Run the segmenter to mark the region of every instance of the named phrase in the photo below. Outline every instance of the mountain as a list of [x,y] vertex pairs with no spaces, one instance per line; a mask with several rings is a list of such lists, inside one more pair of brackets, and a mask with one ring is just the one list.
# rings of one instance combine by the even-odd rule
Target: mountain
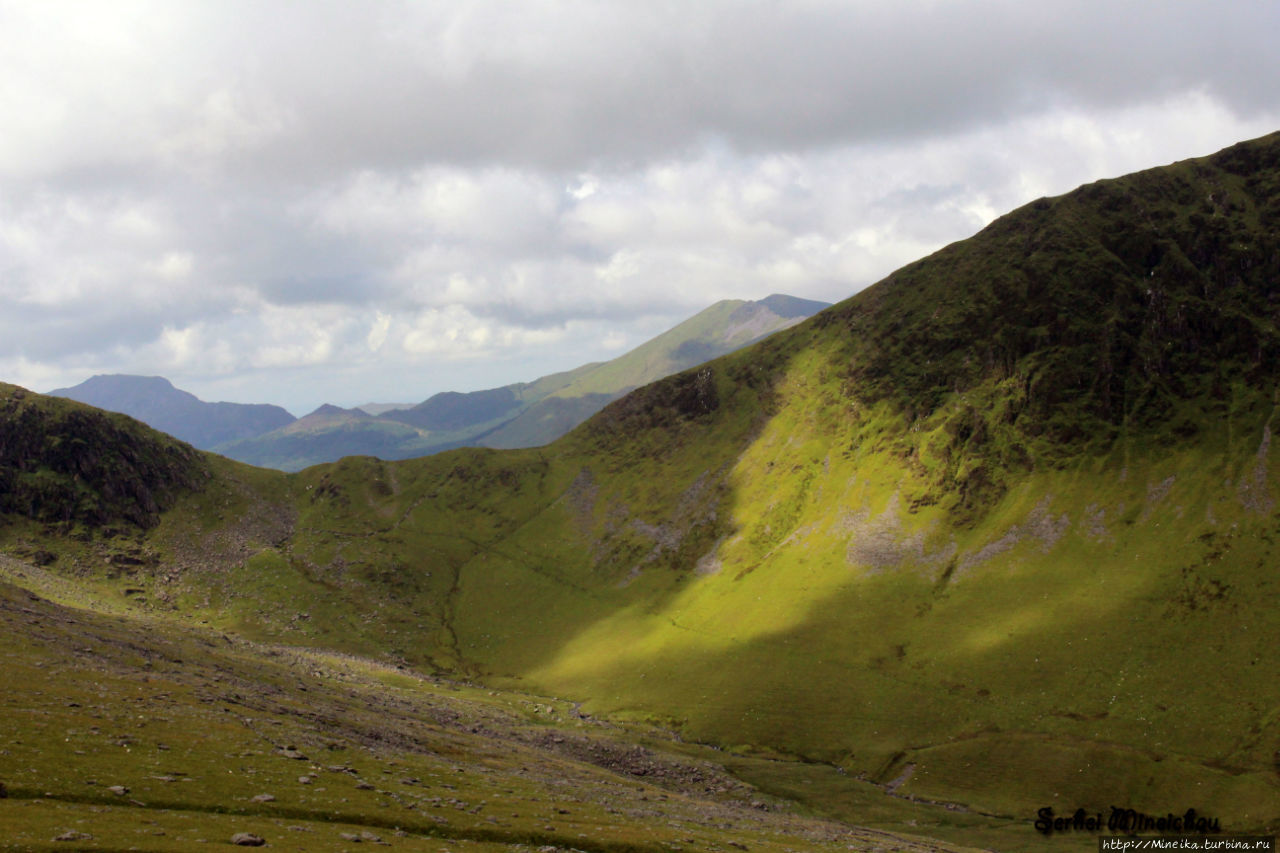
[[501,425],[484,433],[479,439],[480,445],[501,448],[536,447],[560,437],[611,402],[637,387],[694,366],[764,338],[828,307],[827,303],[776,294],[759,301],[724,300],[618,358],[583,371],[564,386],[549,393]]
[[375,417],[388,411],[412,408],[414,404],[410,403],[366,403],[355,407]]
[[245,462],[291,471],[350,455],[371,455],[390,460],[412,458],[463,446],[530,447],[549,443],[572,429],[609,403],[636,387],[732,351],[792,325],[826,307],[826,303],[776,294],[760,301],[730,300],[719,302],[654,339],[609,362],[591,364],[529,382],[472,392],[442,392],[415,406],[377,412],[377,420],[350,418],[338,421],[291,424],[268,433],[218,445],[216,451]]
[[[563,850],[653,852],[676,849],[794,851],[901,850],[963,853],[961,848],[903,834],[799,814],[793,802],[738,779],[746,767],[771,772],[776,761],[748,756],[723,757],[712,747],[686,743],[661,726],[597,721],[574,702],[421,674],[383,652],[374,658],[259,642],[209,627],[194,611],[275,610],[297,625],[318,624],[320,634],[373,615],[332,611],[319,598],[284,598],[273,566],[258,563],[263,548],[287,547],[299,506],[341,497],[337,491],[202,453],[128,417],[0,384],[0,640],[7,678],[3,710],[8,738],[0,759],[0,833],[13,849],[128,849],[178,851],[209,843],[293,848],[336,852],[358,842],[410,850]],[[26,500],[28,474],[47,501]],[[156,531],[159,516],[176,525]],[[315,416],[340,416],[331,406]]]
[[[762,804],[990,850],[1097,849],[1093,830],[1036,831],[1039,815],[1194,815],[1226,834],[1274,834],[1280,827],[1280,692],[1274,640],[1280,633],[1280,459],[1272,441],[1280,377],[1280,133],[1209,155],[1039,199],[786,331],[625,395],[549,446],[510,450],[465,448],[396,463],[356,456],[289,475],[199,455],[200,476],[170,457],[163,436],[116,443],[106,428],[39,427],[46,398],[26,395],[31,420],[0,423],[0,436],[39,450],[4,456],[6,469],[36,479],[78,441],[161,476],[148,490],[168,496],[140,521],[53,523],[21,503],[9,505],[0,541],[26,594],[214,635],[262,649],[205,682],[151,695],[189,719],[200,696],[221,740],[197,755],[200,769],[227,762],[281,784],[294,776],[266,761],[275,749],[326,749],[368,779],[376,756],[414,743],[395,720],[437,699],[396,695],[384,740],[362,710],[367,682],[301,680],[315,648],[350,656],[352,669],[393,685],[444,678],[490,706],[566,702],[591,730],[648,744],[708,759]],[[191,769],[79,740],[82,731],[129,733],[79,716],[109,711],[90,678],[32,688],[19,676],[20,699],[51,716],[24,715],[14,759],[0,765],[29,800],[47,773],[58,816],[103,806],[65,766],[101,767],[103,749],[158,801],[245,804],[250,793],[232,772],[223,795],[152,779]],[[656,849],[629,819],[680,830],[688,850],[723,844],[802,849],[819,835],[742,837],[743,815],[675,816],[646,792],[601,814],[594,804],[560,801],[569,815],[588,810],[579,849]],[[14,593],[7,664],[60,679],[98,626]],[[190,652],[124,646],[110,664],[122,695],[146,696],[145,677],[183,678]],[[504,814],[530,814],[512,801],[552,765],[526,763],[526,776],[494,759],[492,791]],[[93,467],[60,485],[104,495],[113,478]],[[319,793],[292,792],[285,806],[311,816],[333,807]],[[269,649],[304,662],[285,672],[258,663]],[[422,738],[467,715],[438,706]],[[348,718],[367,722],[365,751],[352,751]],[[422,747],[461,760],[479,741]],[[465,733],[499,735],[501,726],[471,717]],[[349,808],[367,821],[386,813],[363,800]],[[620,798],[638,776],[613,766]],[[576,756],[602,755],[604,743],[578,743]],[[567,733],[543,728],[546,743],[565,746]],[[229,739],[248,727],[258,747]]]
[[314,463],[314,458],[336,459],[350,455],[375,455],[387,458],[397,458],[409,448],[430,445],[427,434],[408,425],[380,420],[358,408],[346,409],[325,403],[313,412],[282,427],[259,435],[220,444],[213,449],[217,452],[246,463],[290,471],[300,470]]
[[591,363],[572,370],[548,375],[529,383],[516,383],[498,388],[471,392],[442,392],[412,407],[382,413],[378,416],[384,420],[408,424],[429,432],[448,436],[450,440],[471,439],[501,425],[514,415],[551,393],[571,383],[575,378],[596,368],[599,364]]
[[104,409],[130,415],[160,430],[203,449],[211,449],[219,444],[255,436],[292,423],[295,418],[282,407],[266,404],[208,403],[187,392],[177,389],[165,378],[124,375],[97,375],[73,387],[51,391],[49,395],[69,398]]

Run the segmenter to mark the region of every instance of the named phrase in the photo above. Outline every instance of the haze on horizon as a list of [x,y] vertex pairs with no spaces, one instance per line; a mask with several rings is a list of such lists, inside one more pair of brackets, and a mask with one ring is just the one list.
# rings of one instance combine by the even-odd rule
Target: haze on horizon
[[764,3],[376,2],[0,2],[0,333],[0,379],[43,391],[107,372],[162,375],[205,399],[279,403],[300,414],[323,402],[418,401],[438,391],[493,387],[615,356],[718,300],[782,293],[835,302],[1019,205],[1090,181],[1197,155],[1280,128],[1279,6],[1269,2],[1106,2],[855,3],[812,0]]

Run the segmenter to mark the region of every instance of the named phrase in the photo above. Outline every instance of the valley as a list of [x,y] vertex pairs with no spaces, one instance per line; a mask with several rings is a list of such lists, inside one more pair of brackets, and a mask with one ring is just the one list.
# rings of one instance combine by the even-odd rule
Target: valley
[[[518,449],[463,448],[397,463],[360,455],[286,475],[199,452],[130,419],[5,385],[0,391],[6,670],[15,684],[4,713],[23,727],[0,764],[0,818],[44,845],[61,831],[88,831],[104,849],[168,849],[189,819],[210,842],[244,830],[307,850],[367,832],[405,849],[713,850],[718,849],[1097,849],[1095,834],[1040,835],[1037,810],[1206,814],[1230,834],[1274,834],[1280,825],[1280,575],[1276,410],[1280,407],[1280,133],[1217,153],[1038,200],[788,330],[625,395],[551,445]],[[123,838],[141,813],[165,836]]]

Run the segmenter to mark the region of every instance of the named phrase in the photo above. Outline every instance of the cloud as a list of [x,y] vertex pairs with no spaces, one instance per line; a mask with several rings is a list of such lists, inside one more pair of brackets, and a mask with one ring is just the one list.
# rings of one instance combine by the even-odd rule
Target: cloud
[[237,0],[175,4],[161,1],[0,3],[0,327],[3,376],[41,388],[80,381],[90,372],[162,373],[189,387],[286,400],[305,410],[322,401],[364,402],[375,387],[409,401],[443,389],[499,385],[610,356],[717,300],[787,292],[835,301],[1022,203],[1091,180],[1191,156],[1272,130],[1280,119],[1279,9],[1271,2],[1137,4],[1082,2],[729,3],[417,2],[266,4]]

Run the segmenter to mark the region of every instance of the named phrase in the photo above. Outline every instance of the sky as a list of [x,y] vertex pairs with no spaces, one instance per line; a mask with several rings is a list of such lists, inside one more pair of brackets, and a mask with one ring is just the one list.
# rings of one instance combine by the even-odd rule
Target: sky
[[765,0],[473,0],[467,3],[304,0],[0,0],[0,380],[47,392],[104,372],[161,375],[204,399],[277,403],[300,415],[323,403],[418,402],[439,391],[491,388],[614,357],[721,299],[758,299],[775,292],[836,302],[1022,204],[1096,180],[1204,154],[1280,129],[1280,3],[1042,0],[1001,2]]

